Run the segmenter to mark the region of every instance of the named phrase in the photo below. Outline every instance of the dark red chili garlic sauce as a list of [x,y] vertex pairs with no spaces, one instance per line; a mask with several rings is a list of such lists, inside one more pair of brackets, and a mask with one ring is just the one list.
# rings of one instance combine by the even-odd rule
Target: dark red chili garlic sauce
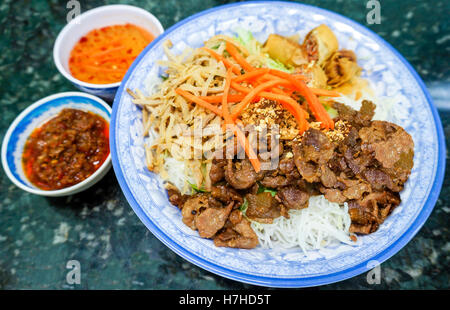
[[25,174],[32,184],[44,190],[57,190],[77,184],[89,177],[101,166],[109,154],[109,124],[105,119],[96,114],[75,109],[63,109],[57,116],[51,119],[33,131],[26,141],[22,161]]

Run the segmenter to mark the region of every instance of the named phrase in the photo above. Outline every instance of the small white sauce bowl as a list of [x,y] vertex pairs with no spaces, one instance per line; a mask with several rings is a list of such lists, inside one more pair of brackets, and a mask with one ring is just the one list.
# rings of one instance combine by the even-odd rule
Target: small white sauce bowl
[[99,98],[92,95],[79,92],[65,92],[46,97],[34,103],[20,113],[10,126],[3,140],[1,151],[1,159],[4,170],[6,174],[13,183],[20,188],[33,194],[45,196],[55,197],[71,195],[82,191],[90,187],[96,183],[108,172],[111,167],[111,154],[109,154],[103,164],[91,175],[83,181],[72,186],[57,190],[43,190],[33,185],[25,175],[22,163],[22,157],[26,141],[34,129],[38,128],[50,119],[54,117],[64,108],[72,108],[94,113],[102,117],[109,125],[111,114],[111,108],[106,102]]
[[78,41],[92,30],[113,25],[120,25],[129,23],[140,27],[148,31],[156,37],[163,33],[164,30],[160,22],[154,15],[143,9],[128,5],[108,5],[89,10],[69,22],[60,32],[55,42],[53,50],[53,56],[55,64],[60,73],[71,82],[79,89],[83,91],[100,97],[111,102],[114,98],[116,92],[121,82],[106,84],[94,84],[81,81],[72,76],[69,69],[69,60],[71,51]]

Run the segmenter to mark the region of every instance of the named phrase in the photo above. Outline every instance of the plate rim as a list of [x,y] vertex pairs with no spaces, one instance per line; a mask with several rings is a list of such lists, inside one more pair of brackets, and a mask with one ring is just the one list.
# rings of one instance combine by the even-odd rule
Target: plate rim
[[[176,23],[164,32],[145,48],[132,64],[123,79],[114,99],[111,119],[110,150],[112,157],[112,165],[118,181],[126,199],[138,217],[151,232],[156,237],[164,244],[177,254],[200,268],[232,280],[238,281],[253,285],[283,288],[295,288],[317,286],[339,282],[358,275],[368,271],[367,263],[374,261],[381,264],[399,251],[414,237],[424,224],[433,210],[440,193],[444,179],[446,159],[445,153],[446,147],[442,124],[438,112],[424,83],[418,74],[405,58],[389,43],[369,28],[341,14],[312,5],[283,1],[269,1],[257,1],[226,4],[201,11],[186,18]],[[150,220],[134,197],[123,175],[117,155],[117,149],[115,136],[116,132],[116,123],[118,106],[123,93],[124,86],[137,66],[150,49],[170,33],[181,27],[185,24],[195,19],[213,12],[236,6],[269,5],[267,4],[275,4],[295,6],[320,13],[325,16],[337,16],[350,25],[354,26],[357,31],[366,35],[391,51],[405,66],[419,86],[430,108],[434,120],[438,143],[437,162],[435,176],[426,201],[418,215],[405,232],[391,245],[376,255],[350,268],[325,275],[296,278],[283,277],[279,278],[247,274],[219,266],[202,258],[188,251],[172,240]]]

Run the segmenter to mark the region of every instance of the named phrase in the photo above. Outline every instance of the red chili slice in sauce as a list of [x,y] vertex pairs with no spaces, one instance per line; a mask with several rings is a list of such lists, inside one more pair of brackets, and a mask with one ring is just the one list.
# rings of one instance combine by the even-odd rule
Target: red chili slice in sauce
[[22,161],[25,174],[32,184],[44,190],[57,190],[74,185],[84,180],[94,173],[103,163],[109,155],[109,124],[105,119],[96,114],[75,109],[63,109],[58,115],[33,131],[26,141]]

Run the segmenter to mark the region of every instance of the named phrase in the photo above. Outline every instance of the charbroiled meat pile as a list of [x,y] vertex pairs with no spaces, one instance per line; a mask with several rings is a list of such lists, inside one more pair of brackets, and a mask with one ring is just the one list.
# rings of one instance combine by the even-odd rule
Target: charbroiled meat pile
[[414,143],[410,135],[400,126],[384,121],[371,121],[376,106],[368,101],[364,101],[360,111],[356,112],[340,104],[335,104],[341,119],[347,121],[351,127],[350,131],[346,138],[336,146],[334,157],[329,162],[329,167],[337,180],[328,184],[322,183],[321,191],[328,200],[338,202],[348,202],[352,223],[350,231],[355,233],[366,234],[376,231],[379,226],[400,202],[399,194],[408,178],[413,167]]
[[251,249],[258,245],[258,239],[251,227],[249,221],[238,208],[244,203],[243,195],[227,185],[218,185],[212,187],[211,192],[207,193],[200,193],[190,196],[182,195],[177,191],[172,189],[168,191],[170,201],[181,209],[184,224],[194,230],[198,230],[200,237],[213,239],[216,246]]
[[408,178],[413,166],[414,144],[410,135],[401,127],[385,121],[372,121],[375,106],[372,102],[364,101],[359,112],[339,103],[335,103],[334,107],[340,115],[335,119],[336,127],[335,131],[325,131],[311,127],[300,137],[293,140],[281,142],[279,163],[277,169],[263,171],[256,173],[248,159],[214,159],[210,172],[210,178],[213,185],[210,192],[200,193],[190,196],[184,196],[174,190],[169,190],[169,200],[181,209],[184,224],[197,231],[201,237],[213,239],[216,246],[243,248],[255,248],[258,244],[258,240],[250,225],[250,220],[265,223],[270,223],[279,216],[289,217],[288,210],[307,208],[310,196],[323,194],[327,200],[341,204],[347,202],[352,223],[349,231],[360,234],[368,234],[377,230],[379,226],[400,202],[400,192]]

